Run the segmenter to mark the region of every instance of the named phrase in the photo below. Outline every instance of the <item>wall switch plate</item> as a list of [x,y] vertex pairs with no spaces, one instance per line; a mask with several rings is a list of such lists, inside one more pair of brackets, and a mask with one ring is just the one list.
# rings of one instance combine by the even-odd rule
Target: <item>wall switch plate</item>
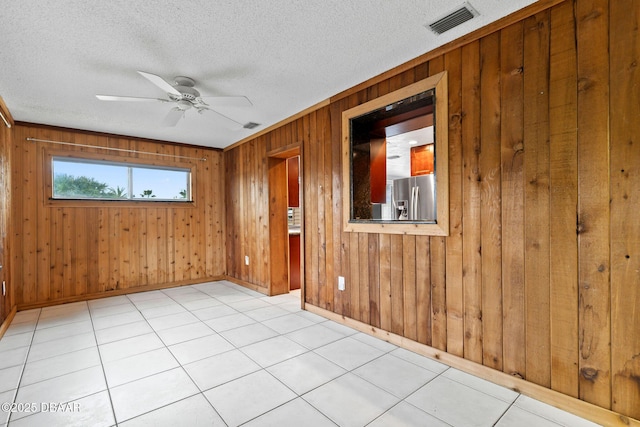
[[6,283],[3,279],[2,286],[2,295],[5,296],[6,296]]
[[245,256],[245,265],[247,265],[248,267],[249,263],[249,256]]
[[338,276],[338,290],[343,291],[345,290],[345,278],[342,276]]

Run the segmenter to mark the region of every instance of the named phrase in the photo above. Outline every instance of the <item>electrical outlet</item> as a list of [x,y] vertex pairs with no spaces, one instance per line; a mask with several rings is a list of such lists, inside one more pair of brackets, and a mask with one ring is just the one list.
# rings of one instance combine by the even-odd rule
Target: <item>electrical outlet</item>
[[338,276],[338,290],[343,291],[345,290],[345,278],[342,276]]
[[245,256],[245,265],[247,265],[248,267],[249,263],[249,256]]

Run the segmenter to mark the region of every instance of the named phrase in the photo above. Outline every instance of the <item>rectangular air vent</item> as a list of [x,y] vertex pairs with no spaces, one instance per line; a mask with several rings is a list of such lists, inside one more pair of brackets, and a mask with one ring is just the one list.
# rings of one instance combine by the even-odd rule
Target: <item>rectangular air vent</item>
[[467,2],[464,5],[440,19],[428,25],[429,28],[437,34],[441,34],[473,18],[479,14]]

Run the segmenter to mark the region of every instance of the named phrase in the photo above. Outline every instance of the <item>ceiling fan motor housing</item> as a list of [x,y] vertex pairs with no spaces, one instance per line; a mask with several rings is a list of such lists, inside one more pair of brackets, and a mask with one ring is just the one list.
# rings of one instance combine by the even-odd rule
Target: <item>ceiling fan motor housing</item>
[[175,85],[175,89],[182,95],[180,98],[176,95],[169,93],[168,95],[172,100],[176,101],[183,100],[194,101],[200,97],[200,93],[194,88],[190,86]]

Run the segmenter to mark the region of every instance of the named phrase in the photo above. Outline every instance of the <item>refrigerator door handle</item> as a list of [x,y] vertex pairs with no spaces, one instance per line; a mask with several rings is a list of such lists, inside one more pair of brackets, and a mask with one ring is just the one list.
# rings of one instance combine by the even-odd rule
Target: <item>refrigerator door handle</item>
[[419,186],[416,186],[415,188],[415,192],[413,209],[414,213],[413,212],[414,218],[412,219],[417,220],[418,220],[418,211],[419,191]]
[[414,212],[415,204],[415,197],[416,187],[414,186],[412,186],[411,190],[411,194],[410,213],[410,220],[415,220]]
[[410,219],[414,222],[416,218],[415,214],[416,204],[416,193],[417,187],[413,186],[415,187],[411,187],[411,204],[410,208],[411,210]]
[[396,204],[395,197],[395,190],[393,186],[392,185],[391,197],[392,205],[394,212],[394,217],[395,215],[395,210],[397,206]]
[[413,212],[414,202],[415,188],[413,185],[411,188],[411,199],[409,209],[409,218],[407,219],[413,220]]

